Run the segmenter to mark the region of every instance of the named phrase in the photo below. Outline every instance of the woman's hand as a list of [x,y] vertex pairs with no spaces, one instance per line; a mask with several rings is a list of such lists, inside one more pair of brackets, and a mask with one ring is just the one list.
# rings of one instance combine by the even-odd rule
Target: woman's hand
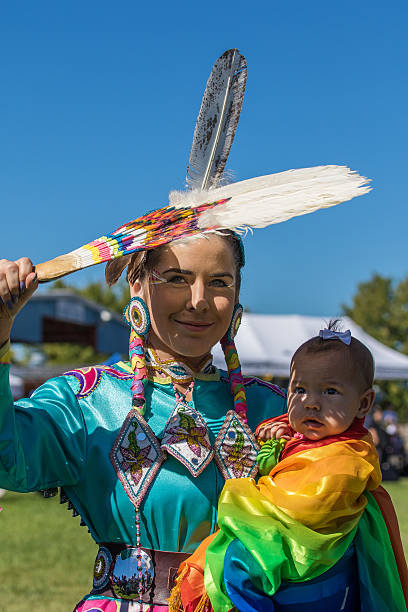
[[278,439],[282,438],[288,440],[292,437],[290,428],[287,423],[281,422],[276,422],[272,423],[268,423],[261,427],[261,428],[257,435],[257,439],[262,441],[266,441],[272,439]]
[[9,338],[14,318],[38,287],[38,281],[37,276],[33,269],[33,265],[29,258],[21,258],[16,261],[0,260],[0,346],[2,346]]

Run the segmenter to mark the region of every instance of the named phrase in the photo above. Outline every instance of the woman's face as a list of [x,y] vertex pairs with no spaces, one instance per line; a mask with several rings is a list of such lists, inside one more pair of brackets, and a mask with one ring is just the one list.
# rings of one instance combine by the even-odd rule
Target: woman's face
[[141,296],[147,303],[151,318],[151,329],[149,333],[149,343],[157,350],[162,358],[171,357],[189,362],[192,366],[197,365],[226,332],[230,323],[234,306],[238,299],[237,284],[237,272],[232,249],[226,240],[215,234],[208,237],[199,238],[183,243],[174,243],[161,249],[159,258],[152,273],[142,281],[136,281],[131,288],[131,296]]

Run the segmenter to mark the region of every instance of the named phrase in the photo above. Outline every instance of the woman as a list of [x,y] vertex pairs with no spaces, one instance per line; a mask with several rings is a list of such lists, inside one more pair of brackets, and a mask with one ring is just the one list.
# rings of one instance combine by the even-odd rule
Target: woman
[[[107,265],[106,278],[111,285],[127,264],[131,301],[125,315],[133,325],[130,347],[132,367],[127,363],[74,370],[44,384],[29,398],[13,403],[8,383],[7,351],[13,319],[39,285],[31,262],[26,257],[15,262],[0,261],[0,391],[0,487],[23,492],[60,486],[100,546],[94,567],[93,590],[78,604],[76,611],[164,610],[178,565],[216,528],[217,499],[226,478],[254,475],[256,448],[252,433],[261,421],[285,412],[285,399],[280,389],[256,379],[244,380],[243,392],[233,337],[237,327],[240,272],[244,262],[241,242],[231,231],[172,243],[137,255],[120,257]],[[211,348],[222,338],[230,376],[213,369],[210,356]],[[147,377],[144,368],[142,353],[146,355]],[[394,550],[402,545],[394,541]],[[145,347],[139,344],[144,335]]]
[[[145,339],[148,379],[143,391],[146,402],[144,416],[126,422],[133,392],[133,405],[138,406],[137,382],[128,364],[75,370],[45,383],[29,398],[13,403],[8,387],[8,366],[1,365],[0,416],[0,487],[23,492],[61,486],[100,547],[95,564],[93,590],[78,606],[79,611],[92,610],[147,609],[164,610],[174,574],[179,565],[216,526],[217,499],[226,477],[248,475],[254,472],[255,448],[251,431],[265,418],[281,414],[285,407],[284,395],[277,388],[256,379],[246,380],[243,395],[234,361],[236,356],[231,336],[223,343],[229,362],[235,397],[231,394],[229,376],[211,367],[211,348],[225,336],[237,310],[243,254],[241,241],[230,232],[178,242],[127,258],[120,258],[107,267],[107,281],[114,282],[127,262],[132,304],[138,304],[141,297],[147,306],[152,325]],[[8,340],[14,318],[36,289],[38,282],[30,260],[23,258],[16,262],[0,261],[0,361],[7,363]],[[245,395],[247,400],[248,429],[245,423]],[[221,431],[214,459],[213,447]],[[142,609],[139,601],[141,594],[145,603]],[[224,422],[229,411],[229,424]]]

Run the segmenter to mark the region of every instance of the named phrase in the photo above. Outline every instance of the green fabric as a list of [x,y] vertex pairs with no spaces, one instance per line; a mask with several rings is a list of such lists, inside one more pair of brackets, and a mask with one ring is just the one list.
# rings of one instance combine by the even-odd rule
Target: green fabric
[[232,517],[219,516],[219,522],[223,529],[210,544],[206,553],[205,584],[213,609],[217,612],[228,612],[233,606],[227,595],[223,579],[223,563],[225,554],[230,543],[236,538],[240,540],[249,554],[244,559],[250,579],[256,587],[267,595],[272,596],[280,586],[281,580],[287,582],[299,582],[315,578],[332,567],[343,555],[354,540],[356,550],[360,580],[361,612],[406,612],[406,607],[395,559],[384,520],[377,504],[370,493],[366,493],[367,505],[357,527],[352,528],[346,535],[338,534],[316,534],[278,510],[275,517],[281,525],[281,529],[272,531],[270,527],[271,517],[261,516],[248,517],[243,510]]
[[261,447],[258,453],[257,460],[259,472],[260,476],[269,474],[270,472],[275,466],[279,462],[280,456],[285,445],[286,441],[283,437],[279,439],[272,439],[265,442]]
[[[92,392],[82,397],[79,393],[80,382],[72,375],[62,376],[46,382],[29,398],[13,402],[9,386],[9,365],[0,364],[0,487],[21,492],[38,490],[55,486],[63,486],[97,542],[121,542],[136,545],[135,511],[112,467],[109,454],[120,429],[131,407],[131,378],[119,378],[104,371]],[[217,502],[224,480],[214,461],[196,478],[192,477],[185,467],[170,455],[163,464],[142,505],[141,542],[143,546],[163,550],[193,552],[200,542],[216,528]],[[193,405],[202,415],[210,429],[210,438],[213,443],[227,412],[234,405],[225,373],[219,381],[196,380],[193,395]],[[265,418],[282,414],[285,410],[285,399],[261,381],[254,380],[246,385],[248,405],[248,421],[252,431]],[[147,408],[145,417],[157,437],[161,437],[166,422],[175,404],[174,392],[171,384],[149,383],[146,390]],[[118,373],[130,374],[117,364],[113,369]]]
[[388,612],[406,612],[406,606],[396,563],[386,525],[379,508],[373,496],[367,491],[366,495],[368,503],[360,521],[355,540],[360,584],[361,612],[371,612],[375,611]]
[[244,503],[242,507],[223,504],[223,513],[219,512],[218,522],[221,530],[209,545],[206,554],[206,561],[204,573],[205,588],[210,598],[213,608],[218,612],[228,612],[232,605],[226,593],[223,581],[223,568],[224,558],[227,548],[235,538],[239,539],[256,561],[257,573],[250,576],[255,585],[267,595],[272,596],[278,589],[282,581],[293,581],[298,582],[315,578],[338,562],[352,542],[357,531],[357,522],[354,518],[344,523],[342,533],[318,533],[292,518],[285,512],[274,505],[266,504],[264,513],[261,507],[257,513],[249,513]]

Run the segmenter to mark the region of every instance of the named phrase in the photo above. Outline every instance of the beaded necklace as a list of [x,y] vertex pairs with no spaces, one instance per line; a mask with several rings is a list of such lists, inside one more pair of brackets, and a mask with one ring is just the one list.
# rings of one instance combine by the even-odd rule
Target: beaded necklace
[[189,383],[193,381],[196,374],[212,374],[215,370],[215,369],[212,363],[212,355],[205,356],[195,371],[186,364],[182,362],[170,359],[166,360],[161,360],[153,349],[148,347],[145,351],[146,366],[148,370],[161,372],[171,379],[173,384],[176,383]]
[[177,403],[182,404],[187,404],[187,400],[186,398],[190,391],[192,392],[194,387],[194,379],[189,385],[184,393],[178,391],[176,387],[174,382],[172,382],[173,388],[175,394],[176,400]]

